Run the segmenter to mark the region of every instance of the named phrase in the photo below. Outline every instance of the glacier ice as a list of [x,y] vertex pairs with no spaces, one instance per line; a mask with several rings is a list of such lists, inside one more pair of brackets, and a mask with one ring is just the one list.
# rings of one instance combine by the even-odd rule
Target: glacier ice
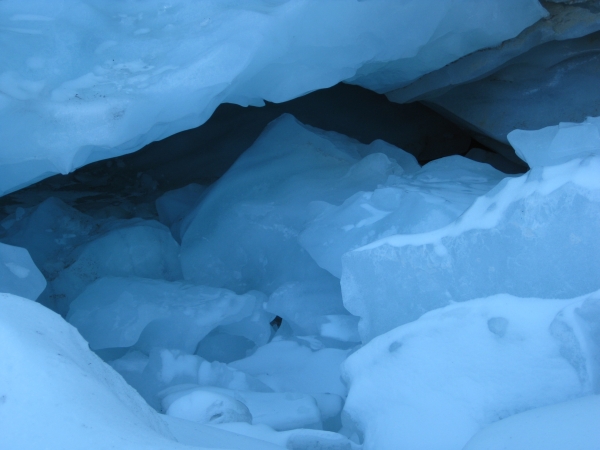
[[558,125],[547,127],[540,130],[513,130],[506,136],[516,153],[531,167],[549,166],[564,163],[574,158],[583,158],[589,156],[600,156],[600,117],[588,117],[583,123],[566,123],[562,122]]
[[[248,422],[265,425],[279,431],[302,428],[320,427],[320,414],[315,400],[308,395],[297,393],[285,393],[238,391],[212,387],[175,387],[165,392],[166,396],[163,400],[163,409],[170,415],[201,423],[210,423],[212,418],[208,416],[213,410],[216,415],[222,414],[223,416],[212,419],[213,423],[220,423],[220,418],[223,417],[223,423],[227,421],[238,422]],[[222,410],[216,409],[221,406]],[[225,415],[229,416],[226,420]]]
[[[0,5],[2,55],[0,61],[0,129],[5,148],[0,158],[0,193],[9,192],[56,173],[66,173],[88,163],[134,151],[151,142],[204,123],[221,102],[260,105],[265,100],[279,102],[355,77],[353,82],[376,89],[405,83],[476,50],[500,44],[548,14],[536,0],[508,0],[500,3],[469,0],[454,2],[449,0],[353,2],[338,0],[328,2],[255,0],[250,2],[187,1],[105,4],[101,5],[84,0],[65,0],[58,6],[39,0],[27,2],[8,0]],[[467,14],[473,20],[455,20]]]
[[252,415],[246,405],[240,401],[226,394],[205,389],[186,390],[173,392],[165,395],[162,401],[162,406],[167,416],[177,417],[199,423],[211,423],[215,424],[233,422],[245,422],[252,423]]
[[327,205],[318,217],[310,221],[300,236],[300,242],[303,246],[320,266],[339,278],[342,273],[342,255],[349,251],[386,237],[398,234],[414,234],[438,229],[452,222],[469,207],[476,198],[486,193],[506,176],[486,164],[481,164],[459,156],[452,156],[433,161],[418,170],[407,171],[401,177],[389,177],[385,184],[379,185],[374,191],[358,192],[339,205]]
[[29,253],[26,249],[0,243],[0,291],[12,294],[32,300],[36,300],[46,287],[46,281],[42,274],[34,263]]
[[318,347],[314,349],[306,342],[290,340],[274,340],[270,343],[260,347],[257,351],[247,358],[232,362],[229,366],[254,377],[277,392],[297,392],[313,394],[334,394],[344,398],[347,392],[340,376],[340,366],[349,354],[348,350]]
[[[430,100],[454,87],[466,84],[489,76],[512,60],[539,46],[548,42],[575,39],[591,34],[600,30],[599,13],[595,8],[591,8],[583,2],[544,2],[544,8],[548,10],[549,15],[521,32],[518,36],[504,41],[502,45],[471,53],[439,69],[426,74],[407,85],[397,89],[386,92],[386,96],[392,101],[402,103],[418,100]],[[556,107],[561,103],[555,102]]]
[[504,294],[452,305],[427,313],[415,321],[397,328],[376,338],[348,358],[344,365],[345,377],[349,384],[349,393],[344,409],[349,421],[364,438],[364,448],[381,450],[403,448],[438,449],[461,449],[474,434],[486,425],[516,413],[594,393],[592,376],[598,369],[598,360],[586,342],[592,337],[576,312],[588,302],[596,312],[592,319],[595,329],[599,326],[600,316],[597,312],[600,299],[600,291],[581,298],[562,300],[519,298]]
[[3,221],[3,225],[6,230],[2,238],[3,242],[17,246],[27,246],[32,258],[48,278],[54,278],[63,267],[57,264],[56,260],[73,250],[73,248],[89,240],[96,226],[95,220],[79,211],[57,198],[52,197],[45,200],[35,207],[27,210],[23,208],[18,209]]
[[502,45],[473,52],[437,70],[428,73],[406,86],[387,92],[386,96],[392,101],[402,103],[419,100],[470,129],[478,141],[511,158],[514,154],[508,145],[505,135],[516,128],[532,130],[562,122],[579,122],[589,115],[600,115],[597,105],[600,93],[595,79],[598,68],[598,39],[600,27],[600,12],[592,2],[543,2],[550,15],[527,28],[514,38],[504,41]]
[[290,282],[326,282],[332,276],[319,267],[299,244],[297,238],[307,220],[318,213],[323,202],[339,204],[359,189],[373,189],[394,173],[401,174],[404,170],[401,165],[381,152],[389,149],[392,155],[397,153],[414,165],[414,158],[392,146],[376,142],[368,146],[332,132],[325,132],[302,125],[289,115],[284,115],[269,125],[259,138],[211,188],[200,205],[186,218],[187,226],[182,239],[181,260],[184,277],[193,282],[231,289],[237,293],[253,289],[270,294],[283,284]]
[[261,440],[250,438],[222,430],[214,430],[208,427],[192,429],[186,425],[174,426],[151,409],[126,382],[89,350],[87,343],[76,330],[56,314],[36,303],[10,294],[0,294],[0,347],[4,364],[0,365],[0,427],[2,431],[2,447],[18,449],[33,450],[49,446],[66,449],[121,447],[125,441],[130,450],[150,450],[158,447],[166,449],[187,449],[180,441],[192,439],[197,447],[220,448],[246,448],[272,450],[279,448]]
[[[501,441],[503,434],[529,423],[536,434],[541,422],[525,411],[559,421],[565,411],[589,410],[568,401],[600,392],[600,348],[598,240],[595,235],[600,199],[597,117],[536,131],[515,131],[508,137],[532,170],[521,176],[508,176],[489,166],[457,155],[419,165],[413,156],[380,140],[367,145],[341,135],[312,128],[286,115],[273,122],[225,175],[211,186],[194,184],[167,192],[146,173],[137,176],[136,218],[123,220],[118,201],[136,193],[106,186],[101,197],[75,191],[82,186],[66,184],[66,191],[37,205],[42,193],[19,195],[1,223],[0,262],[8,245],[25,247],[50,284],[39,300],[65,315],[78,331],[39,305],[2,294],[0,308],[0,349],[17,336],[33,336],[8,349],[11,360],[39,371],[50,364],[54,379],[38,373],[22,377],[38,383],[32,393],[17,392],[31,405],[42,389],[54,391],[34,408],[38,418],[52,401],[65,410],[57,421],[89,416],[107,431],[120,416],[126,419],[105,436],[109,444],[122,432],[149,443],[162,433],[165,440],[198,447],[356,450],[362,441],[364,448],[458,448]],[[582,430],[584,443],[593,436],[583,421],[566,423],[563,431]],[[115,399],[115,389],[128,405],[115,407],[116,417],[99,418]],[[43,427],[40,433],[59,445],[67,441],[61,431]],[[95,432],[71,427],[64,429],[85,444]],[[14,386],[14,375],[0,367],[0,404],[6,379]],[[76,343],[77,355],[62,349],[66,339]],[[20,409],[10,423],[24,424],[27,417]],[[17,352],[33,356],[41,364],[16,359]],[[57,353],[68,355],[69,364],[56,365]],[[21,449],[23,441],[12,433],[9,441]],[[14,279],[15,286],[30,288],[28,281]],[[148,420],[158,428],[139,432]],[[107,364],[92,356],[88,344]],[[85,204],[86,215],[72,207]],[[0,290],[11,285],[0,277]],[[126,387],[118,372],[138,393]]]
[[385,238],[345,254],[343,258],[342,289],[346,308],[352,313],[361,317],[360,330],[364,342],[397,326],[414,320],[427,311],[455,302],[502,293],[507,293],[524,297],[571,298],[600,288],[600,261],[597,256],[600,249],[600,241],[592,224],[600,223],[600,158],[589,157],[582,159],[574,159],[561,165],[535,168],[523,176],[504,180],[487,194],[480,197],[459,219],[447,226],[429,233],[398,235]]
[[[576,39],[549,42],[534,48],[502,65],[497,71],[482,79],[458,86],[428,100],[440,112],[446,111],[479,134],[492,138],[497,142],[507,143],[506,135],[514,129],[534,130],[561,122],[580,122],[587,116],[600,116],[598,104],[600,93],[596,77],[600,69],[599,49],[600,43],[600,31],[596,32]],[[595,16],[593,22],[600,22],[600,16]]]
[[91,283],[101,277],[114,276],[112,277],[127,276],[167,280],[171,281],[182,278],[179,256],[179,246],[172,236],[168,228],[156,221],[133,219],[129,221],[114,221],[105,225],[94,239],[76,247],[66,256],[63,270],[51,281],[50,288],[58,311],[65,316],[71,302]]
[[273,292],[265,305],[266,310],[282,318],[296,335],[314,335],[319,334],[320,327],[328,321],[326,316],[333,315],[343,315],[348,313],[344,307],[338,280],[332,277],[328,277],[316,282],[292,282],[283,284]]
[[134,277],[118,278],[100,278],[90,285],[71,303],[67,320],[78,328],[92,349],[125,348],[136,345],[136,349],[148,352],[153,348],[164,347],[183,350],[189,353],[193,353],[201,339],[218,326],[237,322],[252,315],[257,303],[261,305],[264,300],[261,293],[251,293],[239,296],[228,290],[160,280],[143,279]]
[[183,220],[198,204],[202,198],[202,194],[205,190],[205,186],[200,185],[196,183],[192,183],[182,188],[167,192],[157,199],[155,203],[160,222],[166,225],[170,228],[173,235],[176,239],[181,240],[181,229]]

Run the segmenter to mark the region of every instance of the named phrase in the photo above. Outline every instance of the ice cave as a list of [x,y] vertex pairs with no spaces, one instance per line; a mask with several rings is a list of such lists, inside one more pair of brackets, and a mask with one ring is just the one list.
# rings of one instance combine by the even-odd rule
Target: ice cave
[[193,450],[600,450],[600,0],[0,0],[0,450]]

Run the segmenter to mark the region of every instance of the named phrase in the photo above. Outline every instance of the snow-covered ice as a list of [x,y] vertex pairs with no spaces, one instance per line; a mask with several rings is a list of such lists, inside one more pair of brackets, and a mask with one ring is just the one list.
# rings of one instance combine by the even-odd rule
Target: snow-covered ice
[[[3,138],[3,150],[0,156],[0,193],[9,192],[56,173],[67,173],[87,163],[135,151],[148,143],[204,123],[221,102],[260,105],[264,100],[282,102],[353,77],[353,82],[375,89],[387,89],[404,84],[478,49],[499,45],[548,14],[536,0],[510,0],[494,2],[436,0],[399,2],[394,0],[361,2],[335,0],[326,2],[253,0],[244,2],[196,1],[98,3],[85,0],[65,0],[58,5],[40,0],[8,0],[0,5],[1,52],[0,61],[0,134]],[[457,20],[467,14],[470,20]]]
[[504,293],[525,297],[570,298],[600,289],[600,239],[595,227],[600,221],[600,157],[589,157],[582,159],[574,159],[561,165],[535,168],[523,176],[504,180],[487,194],[479,198],[459,219],[445,227],[427,233],[390,236],[345,254],[343,258],[342,288],[345,305],[350,312],[361,317],[360,330],[364,342],[397,326],[414,320],[427,311],[455,302]]
[[378,186],[374,191],[358,192],[339,205],[323,205],[321,214],[311,221],[300,236],[300,242],[320,266],[339,278],[342,272],[342,254],[386,237],[398,234],[415,234],[435,230],[451,223],[473,203],[476,198],[486,193],[507,175],[488,166],[459,156],[451,156],[430,162],[420,169],[411,167],[403,176],[390,176],[384,184]]
[[564,163],[574,158],[583,158],[589,156],[600,156],[600,117],[589,117],[582,123],[562,123],[539,130],[528,131],[524,130],[514,130],[508,134],[507,138],[519,156],[531,167],[536,167],[554,165]]

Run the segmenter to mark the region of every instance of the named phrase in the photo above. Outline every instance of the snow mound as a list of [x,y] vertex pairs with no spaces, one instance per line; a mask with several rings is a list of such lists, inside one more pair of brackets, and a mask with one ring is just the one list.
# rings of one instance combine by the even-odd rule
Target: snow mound
[[406,448],[459,450],[478,431],[486,425],[513,414],[593,393],[599,368],[592,330],[600,327],[600,291],[582,298],[566,300],[529,299],[514,297],[504,294],[448,306],[428,313],[412,323],[404,325],[376,338],[348,358],[345,364],[345,377],[349,384],[350,390],[344,409],[348,419],[364,437],[364,448],[381,450]]
[[600,395],[593,395],[528,411],[506,418],[485,428],[474,436],[463,449],[466,450],[497,450],[510,448],[512,450],[529,450],[535,448],[542,448],[546,450],[565,450],[569,449],[588,450],[596,450],[600,441],[600,430],[598,426],[598,418],[600,414]]

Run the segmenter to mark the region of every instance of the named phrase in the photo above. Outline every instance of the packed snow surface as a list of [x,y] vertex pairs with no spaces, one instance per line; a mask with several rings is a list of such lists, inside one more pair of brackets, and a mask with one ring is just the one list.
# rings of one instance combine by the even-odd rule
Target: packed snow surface
[[[600,222],[600,162],[596,118],[537,131],[514,132],[510,138],[533,169],[521,176],[507,176],[488,165],[457,155],[420,166],[412,155],[382,141],[365,145],[342,135],[310,128],[286,114],[273,122],[219,181],[207,187],[196,184],[170,192],[156,192],[137,207],[145,216],[125,219],[103,204],[85,214],[68,205],[70,195],[12,208],[0,224],[0,291],[10,292],[0,297],[0,430],[11,448],[35,449],[50,442],[56,448],[111,448],[127,440],[127,448],[197,448],[354,450],[421,449],[501,448],[511,434],[522,448],[545,447],[544,423],[552,423],[552,448],[592,448],[597,436],[589,414],[595,414],[600,383],[600,242],[596,228]],[[33,301],[44,287],[42,275],[50,282],[38,299],[71,322]]]
[[87,163],[135,151],[146,144],[204,123],[221,102],[260,106],[264,100],[280,102],[347,80],[377,90],[399,87],[466,54],[487,47],[493,47],[514,36],[547,14],[536,0],[508,0],[501,2],[470,0],[351,1],[335,0],[326,2],[253,0],[235,1],[190,0],[104,3],[82,0],[63,0],[59,2],[9,0],[0,3],[0,134],[4,143],[0,159],[0,193],[9,192],[56,173],[67,173]]
[[509,448],[513,450],[528,450],[534,448],[543,448],[547,450],[561,450],[571,448],[575,448],[579,450],[593,450],[598,448],[600,441],[600,430],[598,426],[598,418],[600,414],[600,395],[593,395],[530,410],[507,418],[494,423],[478,433],[469,441],[463,450],[497,450]]
[[589,325],[596,329],[600,326],[600,291],[588,297],[570,300],[530,299],[513,297],[505,294],[456,304],[427,313],[414,322],[402,326],[374,339],[345,362],[345,376],[351,388],[344,408],[364,437],[365,449],[390,450],[400,448],[460,450],[474,433],[487,424],[525,410],[567,400],[594,392],[593,378],[598,374],[598,360],[588,351],[589,341],[595,337],[586,333]]

